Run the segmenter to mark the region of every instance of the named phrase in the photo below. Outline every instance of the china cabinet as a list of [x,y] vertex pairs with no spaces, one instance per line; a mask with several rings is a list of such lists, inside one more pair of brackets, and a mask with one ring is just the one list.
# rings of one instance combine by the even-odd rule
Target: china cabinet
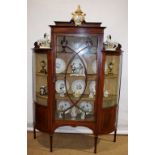
[[95,23],[85,22],[84,17],[83,20],[77,22],[73,19],[69,22],[55,22],[55,25],[50,25],[51,31],[51,35],[50,47],[42,46],[37,42],[35,42],[35,48],[33,48],[34,64],[34,69],[33,73],[34,79],[34,138],[36,138],[36,129],[49,133],[50,139],[50,151],[52,151],[52,138],[55,131],[58,127],[65,126],[70,126],[74,127],[79,126],[83,126],[91,129],[94,135],[94,152],[96,153],[97,140],[99,135],[114,132],[114,143],[116,140],[118,109],[120,86],[121,73],[122,53],[120,44],[115,44],[109,41],[103,43],[104,31],[105,27],[101,27],[101,23]]

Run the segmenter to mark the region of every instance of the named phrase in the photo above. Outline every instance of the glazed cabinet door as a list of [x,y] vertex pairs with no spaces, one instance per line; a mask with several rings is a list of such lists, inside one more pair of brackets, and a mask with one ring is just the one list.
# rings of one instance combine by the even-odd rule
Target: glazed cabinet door
[[33,60],[34,60],[33,62],[34,66],[33,71],[33,77],[34,81],[33,86],[34,84],[33,91],[34,109],[34,127],[42,131],[47,131],[48,129],[48,78],[48,54],[47,50],[39,49],[34,49]]
[[60,121],[58,120],[73,121],[94,121],[94,114],[96,95],[96,90],[97,68],[97,56],[98,40],[98,36],[89,36],[69,35],[57,35],[56,40],[56,45],[55,58],[56,56],[55,67],[56,78],[55,87],[56,92],[55,95],[55,105],[56,109],[55,114],[55,120]]
[[117,114],[119,99],[121,75],[122,57],[122,55],[115,52],[111,52],[113,53],[106,51],[108,52],[105,52],[105,56],[104,61],[105,59],[104,66],[104,80],[103,95],[101,113],[102,113],[101,115],[100,132],[103,133],[109,133],[115,130],[117,126]]
[[120,55],[110,55],[106,54],[105,60],[104,75],[104,90],[103,99],[102,108],[107,108],[112,107],[118,105],[119,97],[120,81],[121,72],[122,56]]

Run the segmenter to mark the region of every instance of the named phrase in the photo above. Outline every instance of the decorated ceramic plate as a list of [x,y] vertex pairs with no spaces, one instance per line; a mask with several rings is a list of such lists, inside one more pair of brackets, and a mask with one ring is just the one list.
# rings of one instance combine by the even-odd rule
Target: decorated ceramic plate
[[89,102],[84,101],[80,103],[80,108],[87,112],[92,112],[93,108],[91,103]]
[[72,61],[71,66],[72,73],[77,74],[85,74],[85,66],[87,69],[87,66],[85,61],[83,58],[82,60],[78,58],[76,58]]
[[58,101],[57,108],[58,111],[63,111],[70,107],[70,103],[67,101],[60,101],[59,103]]
[[[65,81],[63,80],[57,80],[55,86],[55,90],[56,88],[57,93],[66,93]],[[67,91],[69,88],[69,83],[70,82],[66,81]]]
[[65,71],[66,67],[66,65],[63,59],[59,58],[56,58],[56,73],[61,73]]
[[82,94],[85,88],[85,81],[83,80],[76,80],[72,82],[72,84],[71,88],[74,93],[76,92],[77,93]]
[[95,59],[92,64],[92,69],[95,74],[97,71],[97,66],[96,65],[97,63]]

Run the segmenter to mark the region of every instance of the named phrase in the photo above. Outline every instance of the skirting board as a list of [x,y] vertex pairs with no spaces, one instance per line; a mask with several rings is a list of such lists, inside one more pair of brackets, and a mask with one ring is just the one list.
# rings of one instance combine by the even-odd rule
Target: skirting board
[[[55,132],[62,133],[83,133],[92,134],[92,130],[89,129],[85,127],[80,127],[82,126],[78,127],[75,127],[65,126],[63,127],[59,127],[59,128],[55,130]],[[128,130],[124,130],[118,129],[117,132],[117,134],[123,135],[127,135],[128,134]],[[27,131],[33,131],[33,129],[32,124],[30,127],[30,124],[28,124]],[[110,133],[113,134],[113,133],[114,132]]]

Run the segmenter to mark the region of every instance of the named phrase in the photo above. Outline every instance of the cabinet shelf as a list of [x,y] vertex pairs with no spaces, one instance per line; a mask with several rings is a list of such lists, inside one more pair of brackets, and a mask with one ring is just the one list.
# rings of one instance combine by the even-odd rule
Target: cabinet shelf
[[104,96],[104,103],[102,105],[103,108],[108,108],[116,105],[117,103],[117,95],[109,95],[109,96],[105,98]]
[[102,106],[102,108],[107,108],[114,107],[116,104],[116,102],[105,102]]
[[[83,120],[81,119],[80,114],[77,114],[76,119],[75,117],[74,121],[94,121],[94,117],[93,114],[87,114],[85,119]],[[71,121],[72,119],[69,113],[64,115],[66,116],[63,118],[59,118],[57,113],[56,115],[56,120],[58,121],[63,120],[68,121],[66,120]]]
[[[80,76],[74,75],[71,73],[66,73],[68,74],[62,73],[60,74],[56,74],[56,78],[57,80],[62,79],[64,79],[66,74],[67,78],[75,78],[73,79],[78,78],[84,78],[85,80],[86,76],[78,75]],[[87,74],[87,80],[96,80],[97,76],[96,74]]]
[[[80,100],[81,101],[94,101],[95,99],[95,95],[94,98],[89,98],[89,95],[87,94],[83,94]],[[58,94],[56,94],[56,99],[59,100],[70,100],[68,96],[66,94],[64,95],[66,96],[62,97]],[[71,100],[75,101],[79,100],[79,97],[74,97],[73,94],[69,94],[69,96],[73,99]]]
[[37,72],[36,75],[37,76],[47,77],[49,75],[47,74],[42,73],[38,72]]
[[107,97],[103,97],[105,101],[112,100],[116,100],[117,96],[118,95],[110,95]]
[[109,79],[118,78],[118,74],[106,74],[104,75],[106,79]]
[[37,91],[36,96],[40,98],[48,100],[46,99],[48,99],[48,95],[40,95],[39,91],[38,93]]
[[42,96],[44,95],[40,95],[40,93],[38,91],[36,94],[36,102],[40,105],[47,106],[48,102],[48,96],[46,95]]

